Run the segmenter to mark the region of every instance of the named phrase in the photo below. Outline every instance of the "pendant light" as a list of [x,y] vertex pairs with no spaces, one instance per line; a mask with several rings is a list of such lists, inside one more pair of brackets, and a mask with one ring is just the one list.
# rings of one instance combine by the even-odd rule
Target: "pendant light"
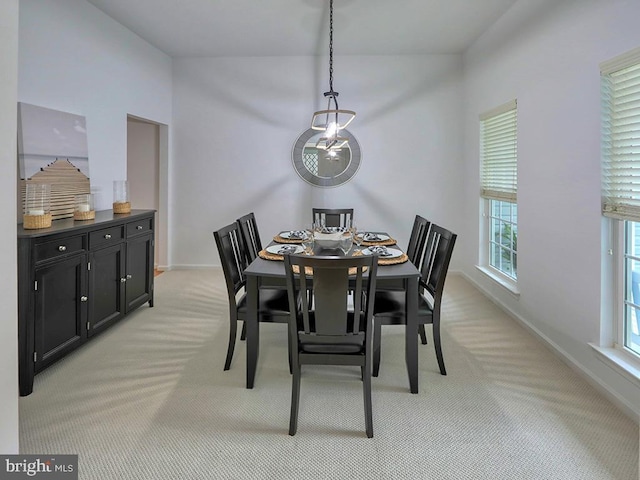
[[329,150],[336,151],[347,145],[348,139],[340,136],[339,131],[347,127],[355,117],[356,113],[350,110],[340,110],[338,104],[338,92],[333,91],[333,0],[330,0],[329,33],[329,91],[324,93],[324,96],[328,98],[328,105],[326,110],[316,111],[313,116],[311,126],[313,130],[323,131],[324,135],[316,142],[316,147],[323,150]]

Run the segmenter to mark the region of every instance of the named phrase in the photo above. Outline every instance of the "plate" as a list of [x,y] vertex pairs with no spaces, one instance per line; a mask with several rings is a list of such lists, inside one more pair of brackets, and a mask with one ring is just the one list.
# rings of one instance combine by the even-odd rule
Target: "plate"
[[268,247],[267,246],[266,251],[269,253],[279,255],[284,255],[281,252],[282,249],[286,249],[288,247],[295,248],[295,251],[291,251],[290,253],[296,254],[300,253],[304,251],[304,248],[300,245],[273,245]]
[[[391,248],[387,248],[387,253],[389,254],[384,256],[379,254],[379,258],[391,259],[400,257],[403,253],[402,251],[397,249]],[[361,251],[365,255],[372,255],[372,252],[368,249],[370,248],[366,248]]]
[[[288,231],[280,233],[280,237],[287,239],[297,240],[301,240],[304,238],[297,236],[292,237],[291,234],[292,236],[293,231]],[[294,232],[297,233],[299,232]]]
[[[358,232],[358,236],[359,236],[366,242],[379,242],[388,240],[391,238],[387,235],[373,232],[366,232],[362,233]],[[370,240],[366,238],[366,234],[367,236],[369,234],[374,234],[379,238],[375,240]]]

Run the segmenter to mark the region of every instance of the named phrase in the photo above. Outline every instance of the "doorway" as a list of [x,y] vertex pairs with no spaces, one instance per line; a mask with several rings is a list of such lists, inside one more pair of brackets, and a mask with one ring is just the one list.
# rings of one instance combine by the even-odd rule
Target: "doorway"
[[168,142],[167,126],[162,124],[138,117],[127,115],[127,178],[131,203],[134,209],[151,209],[156,210],[154,249],[154,268],[164,269],[167,264],[166,257],[166,234],[167,230],[166,213],[166,195],[162,195],[162,191],[166,192],[166,185],[163,191],[163,181],[166,177]]

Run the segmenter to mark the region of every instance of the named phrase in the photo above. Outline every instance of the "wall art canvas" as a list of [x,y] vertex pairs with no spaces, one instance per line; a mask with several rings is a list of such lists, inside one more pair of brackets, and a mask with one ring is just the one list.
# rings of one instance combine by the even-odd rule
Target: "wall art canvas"
[[64,218],[73,217],[75,194],[90,194],[90,184],[86,121],[84,116],[69,113],[24,103],[18,103],[18,145],[19,191],[21,195],[19,202],[19,223],[22,217],[22,209],[27,183],[44,183],[51,184],[51,212],[53,220]]

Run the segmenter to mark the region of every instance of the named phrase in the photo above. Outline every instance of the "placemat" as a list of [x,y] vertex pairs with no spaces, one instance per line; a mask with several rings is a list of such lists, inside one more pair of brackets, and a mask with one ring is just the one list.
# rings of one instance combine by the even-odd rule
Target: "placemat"
[[[362,241],[361,245],[364,246],[372,246],[376,245],[383,246],[395,245],[397,242],[396,240],[390,237],[389,239],[380,241]],[[354,244],[356,243],[354,238]]]
[[302,239],[292,239],[281,237],[279,234],[275,236],[274,235],[273,240],[278,243],[293,244],[300,244],[302,243]]
[[[309,266],[305,267],[305,273],[308,277],[313,275],[313,268]],[[349,275],[354,275],[358,272],[356,267],[353,267],[349,269]],[[293,265],[292,268],[295,274],[299,274],[299,266],[297,265]],[[363,271],[367,271],[368,267],[364,267]]]
[[[404,253],[400,256],[395,258],[388,258],[378,257],[378,265],[391,265],[400,264],[405,262],[409,259],[406,253]],[[362,251],[357,251],[352,254],[352,256],[359,256],[363,255]]]
[[[265,250],[261,250],[258,254],[261,258],[268,260],[279,261],[284,261],[284,255],[273,254]],[[310,267],[305,267],[305,271],[306,275],[313,275],[313,269]],[[294,273],[299,274],[299,268],[296,264],[292,266]],[[350,268],[349,273],[351,275],[355,275],[357,270],[355,267],[354,268]],[[361,256],[361,252],[355,252],[360,254]],[[364,270],[366,272],[366,266]]]
[[278,261],[282,261],[284,260],[284,256],[279,254],[274,254],[267,251],[263,249],[263,250],[259,251],[258,254],[259,257],[268,260]]

